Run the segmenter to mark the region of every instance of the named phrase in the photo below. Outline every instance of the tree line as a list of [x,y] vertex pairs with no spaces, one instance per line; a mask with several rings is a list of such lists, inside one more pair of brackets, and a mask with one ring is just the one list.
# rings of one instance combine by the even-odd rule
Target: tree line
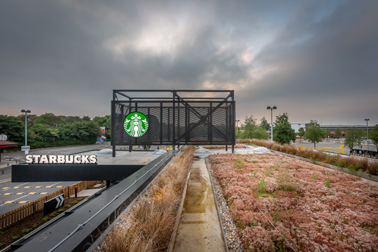
[[[39,116],[35,115],[27,115],[27,138],[28,144],[32,149],[57,146],[75,145],[90,144],[94,144],[101,135],[100,127],[105,127],[105,137],[110,140],[110,115],[102,117],[95,117],[92,119],[87,116],[80,117],[76,116],[65,116],[61,115],[57,116],[52,113],[47,113]],[[5,134],[8,141],[18,142],[19,146],[23,146],[25,142],[25,115],[14,116],[0,115],[0,134]]]
[[[273,140],[281,144],[288,144],[292,141],[296,141],[296,136],[302,137],[313,143],[315,148],[317,143],[321,142],[325,138],[329,138],[332,134],[328,128],[324,130],[322,129],[316,120],[310,120],[310,123],[303,127],[299,128],[298,133],[295,133],[295,130],[291,128],[287,112],[277,116],[273,126]],[[266,131],[270,131],[270,125],[264,117],[257,124],[257,119],[252,116],[247,116],[241,126],[236,129],[236,139],[269,139],[269,135]],[[353,127],[349,127],[345,129],[344,128],[345,140],[344,144],[350,148],[356,146],[360,146],[367,134],[365,130]],[[369,138],[378,149],[378,123],[369,133]],[[342,137],[342,129],[336,128],[333,136],[338,137]]]
[[[251,139],[253,138],[258,139],[268,139],[269,135],[266,131],[270,130],[270,126],[265,117],[262,118],[259,124],[257,124],[257,120],[252,115],[245,118],[244,123],[242,123],[241,127],[236,129],[236,138],[241,139]],[[273,139],[274,141],[282,144],[289,143],[296,140],[296,135],[295,130],[291,128],[291,126],[289,122],[289,118],[287,113],[283,113],[283,114],[276,116],[276,121],[272,124],[274,124],[273,131]]]

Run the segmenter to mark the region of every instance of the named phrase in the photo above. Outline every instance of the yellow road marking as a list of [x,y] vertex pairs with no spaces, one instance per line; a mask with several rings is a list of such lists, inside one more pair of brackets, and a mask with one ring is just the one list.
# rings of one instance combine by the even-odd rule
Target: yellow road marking
[[9,187],[4,187],[1,189],[9,189]]
[[45,188],[52,188],[52,186],[45,186]]
[[0,181],[0,183],[3,183],[11,181],[11,179],[7,179]]
[[13,193],[5,193],[2,195],[11,195]]
[[31,186],[26,186],[23,188],[28,189],[26,188],[31,188]]
[[41,188],[41,186],[36,186],[33,188]]
[[48,192],[42,192],[39,194],[48,194]]
[[8,204],[13,202],[15,201],[7,201],[3,203]]
[[56,188],[62,188],[64,186],[56,186]]
[[23,192],[18,192],[20,193],[16,193],[16,195],[21,195],[25,193]]
[[15,186],[17,187],[13,187],[13,189],[19,189],[21,187]]
[[27,194],[31,195],[36,194],[36,192],[30,192]]
[[17,203],[22,204],[23,204],[29,201],[21,201]]

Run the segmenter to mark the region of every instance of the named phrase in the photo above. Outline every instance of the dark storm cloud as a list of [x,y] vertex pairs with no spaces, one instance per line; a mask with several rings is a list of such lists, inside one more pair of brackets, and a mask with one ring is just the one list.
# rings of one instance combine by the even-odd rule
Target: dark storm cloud
[[[265,107],[274,103],[280,108],[279,112],[288,112],[292,121],[322,120],[327,122],[337,114],[341,123],[354,123],[366,115],[378,121],[377,111],[366,105],[376,103],[377,84],[378,38],[376,10],[378,4],[373,1],[348,2],[344,1],[283,2],[221,1],[85,1],[32,1],[4,1],[0,9],[0,100],[1,114],[18,114],[19,109],[28,108],[38,114],[49,112],[57,114],[88,115],[92,116],[110,114],[109,102],[112,89],[141,88],[190,89],[236,89],[238,119],[252,114],[259,118],[268,115]],[[363,99],[367,104],[359,102]]]

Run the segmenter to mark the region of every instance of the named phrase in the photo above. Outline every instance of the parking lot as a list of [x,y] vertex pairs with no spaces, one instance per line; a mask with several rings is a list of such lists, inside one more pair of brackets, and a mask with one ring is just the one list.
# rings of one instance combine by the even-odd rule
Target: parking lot
[[[344,145],[344,154],[348,154],[350,153],[350,149],[346,146],[345,146],[343,141],[341,140],[339,141],[331,140],[329,141],[325,141],[317,143],[316,146],[317,148],[328,147],[338,148],[339,147],[342,145]],[[303,142],[299,142],[298,140],[292,145],[298,146],[300,149],[302,146],[303,145],[308,148],[313,148],[314,146],[314,144],[306,140],[303,140]],[[336,153],[341,153],[341,150],[329,149],[324,149],[324,151],[325,151]],[[375,145],[370,144],[369,147],[370,150],[377,150]],[[363,149],[367,149],[368,147],[365,142],[364,144],[362,144]]]

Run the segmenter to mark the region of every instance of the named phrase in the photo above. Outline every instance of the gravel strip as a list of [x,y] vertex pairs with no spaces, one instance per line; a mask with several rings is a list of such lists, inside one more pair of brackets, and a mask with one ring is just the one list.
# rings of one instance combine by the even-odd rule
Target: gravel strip
[[239,238],[236,227],[230,213],[228,205],[226,201],[223,196],[221,187],[219,184],[218,179],[213,176],[213,171],[210,163],[208,158],[206,158],[206,166],[208,170],[214,193],[215,200],[218,212],[218,215],[220,218],[221,225],[223,236],[225,240],[225,244],[228,251],[233,251],[240,252],[244,251],[242,244]]

